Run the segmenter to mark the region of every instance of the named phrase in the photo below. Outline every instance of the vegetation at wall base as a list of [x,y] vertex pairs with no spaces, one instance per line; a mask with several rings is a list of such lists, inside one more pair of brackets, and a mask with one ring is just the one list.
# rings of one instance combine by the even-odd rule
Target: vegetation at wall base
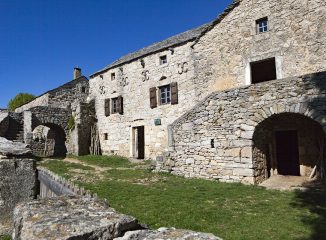
[[13,111],[17,108],[35,99],[35,96],[31,94],[27,93],[19,93],[13,98],[9,101],[8,105],[8,109],[9,111]]
[[134,216],[142,222],[155,229],[161,227],[174,227],[212,233],[227,240],[251,239],[325,239],[326,233],[326,191],[288,192],[272,191],[256,186],[247,186],[239,184],[230,184],[198,179],[188,179],[164,173],[153,173],[143,165],[126,162],[126,159],[115,156],[85,156],[80,158],[80,164],[73,165],[65,160],[55,160],[41,163],[41,165],[56,173],[69,179],[104,198],[108,199],[111,206],[122,213]]
[[11,237],[8,235],[0,235],[0,240],[11,240]]

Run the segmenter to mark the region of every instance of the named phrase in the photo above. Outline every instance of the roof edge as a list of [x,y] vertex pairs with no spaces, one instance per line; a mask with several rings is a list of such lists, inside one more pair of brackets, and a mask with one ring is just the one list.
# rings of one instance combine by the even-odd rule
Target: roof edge
[[202,32],[195,40],[191,47],[194,47],[205,34],[210,31],[218,24],[230,13],[237,7],[239,6],[242,0],[233,0],[233,2],[229,5],[227,7],[218,17],[214,20],[213,21],[210,25],[206,27],[206,29],[202,31]]
[[[98,75],[108,71],[112,69],[117,68],[123,65],[136,61],[140,59],[157,53],[168,49],[172,47],[176,47],[184,45],[195,40],[197,38],[195,37],[192,38],[187,40],[179,43],[170,45],[161,49],[159,49],[155,51],[148,53],[132,59],[121,63],[114,66],[110,67],[106,69],[105,68],[101,70],[96,72],[88,77],[92,78],[95,77]],[[162,41],[164,41],[163,39]]]

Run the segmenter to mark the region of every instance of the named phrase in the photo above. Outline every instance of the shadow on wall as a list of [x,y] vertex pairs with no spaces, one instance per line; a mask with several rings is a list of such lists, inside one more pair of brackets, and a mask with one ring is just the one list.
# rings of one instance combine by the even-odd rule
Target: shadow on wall
[[[324,178],[323,183],[310,183],[307,187],[307,191],[303,192],[296,192],[296,201],[292,204],[297,208],[308,207],[313,216],[309,217],[303,217],[302,222],[306,225],[312,226],[311,227],[312,232],[309,238],[311,240],[319,240],[326,239],[326,201],[325,164],[325,158],[324,156],[323,166],[321,166],[320,173],[321,177]],[[304,81],[309,81],[317,90],[320,97],[315,98],[310,100],[307,104],[310,109],[314,109],[318,112],[326,113],[326,72],[321,72],[305,77]],[[325,123],[326,119],[326,115],[318,117],[318,115],[314,115],[315,119],[321,122]],[[324,150],[326,147],[326,143],[324,140]],[[324,124],[324,135],[326,130]]]

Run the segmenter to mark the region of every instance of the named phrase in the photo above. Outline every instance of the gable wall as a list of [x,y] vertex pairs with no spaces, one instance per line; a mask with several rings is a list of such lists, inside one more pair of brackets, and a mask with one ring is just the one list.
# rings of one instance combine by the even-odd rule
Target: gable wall
[[[296,76],[326,70],[325,46],[326,42],[326,23],[325,19],[326,11],[326,2],[321,0],[298,0],[294,1],[284,0],[243,0],[238,7],[234,9],[218,24],[210,31],[200,38],[199,42],[194,47],[196,85],[198,90],[196,95],[200,99],[212,91],[228,89],[246,85],[250,83],[250,62],[275,57],[277,61],[277,69],[278,79],[292,76]],[[256,20],[264,17],[268,17],[271,31],[261,34],[256,34]]]

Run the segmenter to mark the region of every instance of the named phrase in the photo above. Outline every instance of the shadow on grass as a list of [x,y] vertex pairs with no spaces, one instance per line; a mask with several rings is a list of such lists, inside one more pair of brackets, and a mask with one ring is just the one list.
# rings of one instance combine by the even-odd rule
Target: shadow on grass
[[308,189],[305,191],[297,191],[295,194],[295,202],[293,202],[293,206],[302,210],[309,209],[312,215],[311,217],[307,217],[306,215],[301,219],[303,223],[311,228],[311,236],[305,240],[321,240],[326,239],[326,183],[316,182],[312,182],[304,186]]

